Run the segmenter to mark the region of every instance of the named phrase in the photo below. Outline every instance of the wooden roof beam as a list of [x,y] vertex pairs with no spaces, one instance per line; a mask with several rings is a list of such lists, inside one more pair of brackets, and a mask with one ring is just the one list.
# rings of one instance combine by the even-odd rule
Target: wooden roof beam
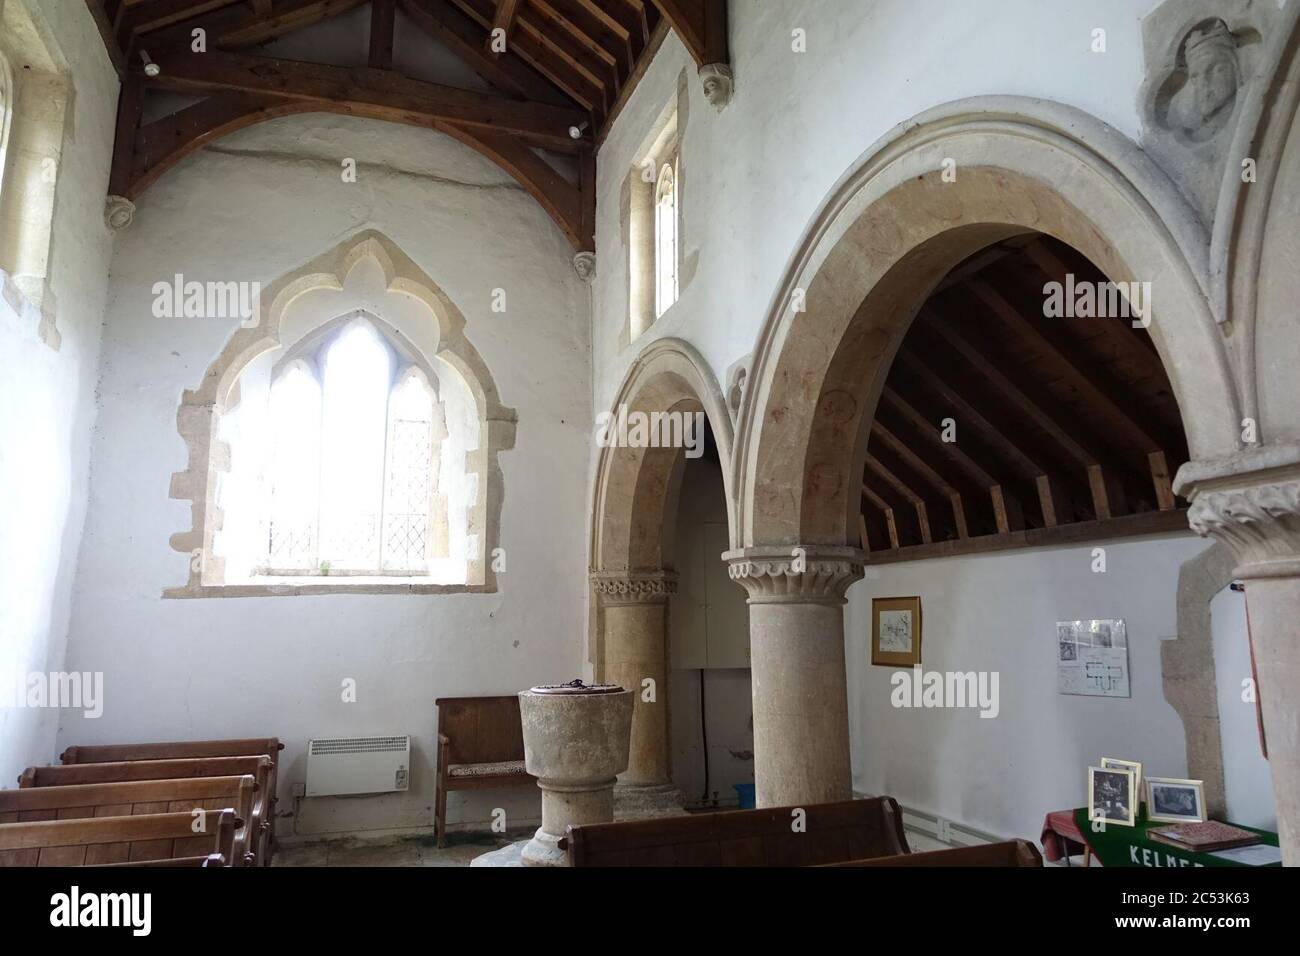
[[369,66],[374,69],[392,70],[395,26],[396,0],[372,0],[369,42]]
[[506,44],[499,42],[503,40],[508,41],[510,34],[513,29],[520,0],[498,0],[489,32],[488,47],[493,56],[505,51]]
[[486,52],[485,45],[486,32],[472,19],[448,0],[399,0],[399,5],[405,15],[421,29],[456,55],[483,79],[507,94],[518,98],[577,108],[576,104],[548,79],[510,51],[495,57]]
[[170,50],[157,56],[163,73],[149,82],[154,86],[188,93],[227,90],[322,104],[322,111],[348,113],[404,123],[409,115],[425,121],[450,123],[492,134],[525,134],[540,143],[554,142],[562,147],[570,143],[569,128],[587,120],[585,113],[544,104],[527,102],[410,79],[382,70],[337,67],[276,58],[212,51],[202,55]]
[[692,55],[699,67],[712,64],[729,64],[726,0],[654,0],[654,4],[669,23]]

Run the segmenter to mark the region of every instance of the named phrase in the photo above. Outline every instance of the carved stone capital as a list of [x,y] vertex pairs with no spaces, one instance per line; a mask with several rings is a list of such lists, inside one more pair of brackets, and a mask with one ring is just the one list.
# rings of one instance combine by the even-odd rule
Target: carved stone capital
[[816,546],[790,546],[741,549],[725,553],[722,558],[729,563],[729,576],[748,591],[750,604],[771,603],[818,603],[840,605],[844,603],[847,589],[864,575],[865,553],[857,549],[846,547]]
[[637,604],[666,603],[671,595],[677,592],[677,574],[667,571],[612,571],[612,572],[591,572],[591,581],[604,606],[613,606]]
[[109,195],[105,202],[104,217],[106,225],[113,231],[119,231],[128,227],[132,224],[136,209],[135,203],[123,196]]
[[1240,563],[1236,573],[1243,578],[1300,577],[1300,446],[1268,446],[1218,462],[1191,462],[1179,472],[1177,490],[1191,501],[1188,515],[1190,528],[1202,536],[1211,536],[1225,544]]
[[710,104],[720,111],[730,102],[734,89],[734,77],[731,67],[724,63],[714,63],[701,66],[699,72],[706,98]]
[[596,256],[594,252],[588,251],[581,251],[575,254],[573,261],[574,271],[583,282],[591,283],[594,279],[596,274]]

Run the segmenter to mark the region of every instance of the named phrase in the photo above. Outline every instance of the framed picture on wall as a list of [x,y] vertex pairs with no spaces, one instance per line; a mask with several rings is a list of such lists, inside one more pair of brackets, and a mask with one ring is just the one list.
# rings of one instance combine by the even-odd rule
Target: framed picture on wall
[[1131,769],[1109,769],[1090,767],[1088,771],[1088,820],[1102,820],[1106,823],[1133,826],[1135,822],[1137,805],[1136,779]]
[[1147,778],[1147,818],[1152,821],[1181,823],[1190,822],[1205,822],[1207,818],[1203,790],[1203,781],[1171,778]]
[[875,598],[872,602],[872,664],[880,666],[909,667],[921,663],[921,643],[922,631],[921,602],[919,597],[898,597],[894,598]]

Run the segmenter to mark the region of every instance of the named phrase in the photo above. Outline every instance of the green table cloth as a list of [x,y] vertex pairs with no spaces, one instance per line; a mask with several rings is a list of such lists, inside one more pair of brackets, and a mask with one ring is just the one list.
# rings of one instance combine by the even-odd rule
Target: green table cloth
[[[1094,830],[1086,807],[1075,810],[1075,824],[1088,841],[1093,853],[1104,867],[1237,867],[1249,865],[1216,857],[1211,853],[1189,851],[1149,838],[1146,831],[1176,824],[1146,820],[1145,804],[1133,827],[1108,822],[1104,829]],[[1236,824],[1231,824],[1259,835],[1263,844],[1277,847],[1279,843],[1277,834]],[[1281,862],[1265,865],[1281,867]]]

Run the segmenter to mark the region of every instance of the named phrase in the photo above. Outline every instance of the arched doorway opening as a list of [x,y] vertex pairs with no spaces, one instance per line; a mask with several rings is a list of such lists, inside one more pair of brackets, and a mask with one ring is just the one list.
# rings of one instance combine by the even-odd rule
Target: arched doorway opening
[[681,495],[688,469],[692,478],[685,486],[692,499],[718,487],[710,484],[709,458],[716,458],[715,472],[725,496],[720,508],[713,501],[704,509],[709,515],[732,513],[730,490],[732,424],[716,382],[695,349],[680,340],[662,339],[648,346],[632,366],[612,406],[598,421],[597,441],[599,448],[592,533],[589,659],[594,677],[638,691],[633,717],[630,763],[616,790],[616,814],[622,818],[680,812],[685,799],[673,782],[671,753],[673,686],[670,646],[671,613],[702,610],[693,599],[707,569],[702,559],[707,540],[693,534],[687,543],[692,555],[687,602],[675,601],[681,580],[677,533]]
[[[1078,254],[1115,283],[1150,284],[1150,340],[1165,369],[1191,454],[1199,458],[1230,453],[1239,445],[1239,406],[1222,337],[1206,304],[1205,231],[1169,182],[1132,144],[1087,115],[1062,106],[1015,98],[988,98],[938,108],[897,129],[864,156],[839,183],[805,235],[761,331],[738,429],[734,473],[737,500],[736,549],[728,553],[732,577],[749,591],[758,804],[776,806],[847,798],[851,792],[845,682],[843,605],[847,588],[863,575],[862,498],[872,423],[900,348],[921,309],[952,272],[984,252],[1031,234],[1050,237]],[[1116,475],[1110,488],[1104,467],[1070,497],[1070,516],[1091,512],[1137,485]]]

